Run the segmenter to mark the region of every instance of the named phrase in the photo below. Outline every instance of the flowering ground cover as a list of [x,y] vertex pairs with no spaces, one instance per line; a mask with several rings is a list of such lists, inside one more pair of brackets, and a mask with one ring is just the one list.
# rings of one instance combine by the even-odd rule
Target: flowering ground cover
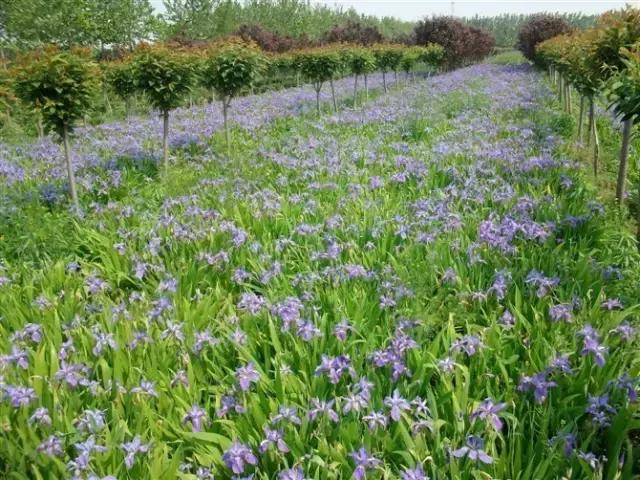
[[[95,161],[81,161],[85,210],[81,216],[68,212],[57,192],[56,174],[45,174],[46,188],[35,179],[33,153],[21,155],[5,147],[5,170],[13,181],[2,187],[1,224],[0,319],[0,468],[3,478],[152,479],[254,478],[259,479],[476,479],[629,478],[638,471],[640,421],[637,410],[639,360],[637,335],[640,261],[631,235],[596,195],[586,170],[569,156],[565,117],[555,109],[553,97],[541,77],[529,67],[484,64],[400,86],[358,108],[319,118],[310,113],[261,116],[248,108],[234,134],[235,152],[226,159],[220,135],[196,122],[183,128],[199,140],[176,150],[170,174],[162,179],[145,155],[112,154],[131,128],[131,141],[158,134],[155,119],[101,127],[100,132],[116,132],[105,150],[95,147]],[[92,152],[88,138],[79,138],[83,152]],[[22,178],[11,169],[27,167]]]

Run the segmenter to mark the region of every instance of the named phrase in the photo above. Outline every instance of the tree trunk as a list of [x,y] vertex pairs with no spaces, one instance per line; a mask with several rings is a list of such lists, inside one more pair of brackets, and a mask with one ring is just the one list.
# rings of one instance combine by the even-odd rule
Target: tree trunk
[[36,123],[36,127],[38,136],[38,138],[41,139],[44,137],[44,131],[41,114],[39,112],[35,114],[37,115]]
[[110,102],[108,93],[106,89],[105,88],[104,93],[105,109],[108,114],[112,114],[112,107]]
[[365,95],[365,101],[368,101],[368,77],[366,73],[364,76]]
[[594,99],[590,97],[590,109],[589,113],[590,119],[590,129],[589,138],[593,137],[594,144],[593,149],[593,168],[594,176],[597,177],[599,168],[599,162],[600,148],[598,136],[597,126],[595,120],[595,112]]
[[562,76],[563,75],[560,75],[559,82],[559,101],[564,111],[565,108],[564,97],[564,80]]
[[315,86],[316,96],[316,105],[317,115],[320,116],[320,99],[321,85],[319,86]]
[[231,150],[231,144],[230,131],[228,123],[228,110],[230,105],[231,99],[229,98],[223,98],[222,102],[223,110],[223,119],[225,134],[225,139],[227,151],[227,157],[229,160],[230,156]]
[[593,126],[595,122],[595,114],[594,101],[593,97],[588,97],[589,105],[588,117],[587,128],[587,142],[586,144],[588,148],[591,145]]
[[620,160],[618,172],[616,191],[616,198],[619,204],[623,204],[625,193],[626,176],[629,152],[629,148],[632,131],[632,120],[628,119],[623,122],[622,143],[620,153]]
[[334,110],[334,112],[338,113],[338,108],[336,98],[334,84],[333,79],[330,79],[330,83],[332,98]]
[[357,92],[358,80],[358,76],[356,73],[354,83],[354,101],[353,99],[354,109],[357,105]]
[[583,136],[584,117],[585,109],[585,97],[581,95],[580,98],[579,116],[578,121],[578,135],[577,133],[579,143],[582,144]]
[[571,84],[568,82],[566,82],[565,87],[565,99],[567,107],[567,113],[572,114],[572,101],[571,88]]
[[71,196],[75,207],[79,212],[80,208],[77,192],[74,173],[71,158],[71,154],[68,135],[68,128],[66,124],[63,127],[63,140],[65,160],[67,171],[70,190]]
[[168,172],[168,152],[169,148],[168,143],[169,118],[169,110],[163,112],[163,167],[165,176]]
[[383,78],[383,88],[385,93],[387,93],[386,75],[386,72],[384,71],[382,72]]

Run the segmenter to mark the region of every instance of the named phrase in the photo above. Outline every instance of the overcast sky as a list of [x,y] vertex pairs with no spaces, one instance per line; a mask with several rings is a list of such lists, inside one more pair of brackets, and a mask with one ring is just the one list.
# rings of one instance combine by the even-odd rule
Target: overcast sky
[[[640,0],[619,1],[615,0],[532,0],[454,0],[453,11],[456,16],[472,16],[476,14],[490,16],[502,13],[531,13],[545,11],[596,13],[600,13],[610,9],[620,8],[629,3],[635,4],[640,7]],[[405,20],[414,21],[433,14],[452,14],[452,1],[435,0],[311,0],[317,3],[321,3],[332,6],[341,6],[347,8],[354,7],[358,12],[378,16],[392,16]],[[160,11],[162,11],[162,0],[151,0],[152,4]]]

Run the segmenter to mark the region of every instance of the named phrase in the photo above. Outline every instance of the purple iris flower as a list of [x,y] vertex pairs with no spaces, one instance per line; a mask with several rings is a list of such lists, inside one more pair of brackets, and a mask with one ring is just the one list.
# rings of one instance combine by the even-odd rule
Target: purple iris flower
[[408,410],[410,409],[410,405],[408,401],[401,397],[399,392],[396,388],[393,393],[393,396],[389,396],[384,399],[384,404],[390,408],[390,417],[395,421],[399,421],[401,417],[402,411]]
[[495,404],[489,397],[481,402],[481,404],[474,410],[470,416],[470,420],[473,422],[478,418],[489,421],[495,428],[498,432],[502,429],[503,423],[498,414],[506,408],[506,403]]
[[252,383],[257,383],[260,379],[260,375],[253,364],[254,363],[249,363],[243,367],[239,367],[236,371],[236,377],[241,390],[246,392],[250,388]]
[[462,458],[466,457],[470,460],[487,464],[491,464],[493,461],[492,457],[487,454],[483,449],[484,445],[484,440],[481,438],[473,435],[469,435],[466,440],[466,445],[450,453],[456,458]]
[[193,432],[200,432],[209,423],[209,419],[206,411],[197,405],[194,404],[188,412],[183,416],[182,420],[182,424],[191,423]]
[[547,379],[547,372],[541,372],[531,376],[523,376],[517,388],[520,392],[533,391],[534,393],[534,397],[537,403],[543,403],[546,399],[548,397],[549,389],[557,386],[556,382]]
[[246,465],[257,465],[258,460],[252,451],[248,446],[236,441],[223,453],[223,460],[226,466],[236,475],[241,474],[244,472]]
[[401,475],[401,480],[429,480],[429,477],[425,474],[422,466],[419,465],[412,469],[407,468]]
[[322,401],[316,398],[311,400],[312,406],[308,412],[308,416],[311,421],[315,420],[319,415],[326,415],[332,422],[337,423],[339,420],[339,415],[334,409],[335,400],[326,401]]
[[282,471],[278,473],[278,480],[309,480],[305,476],[302,468],[299,466],[294,468]]
[[268,428],[269,427],[264,427],[265,439],[260,442],[259,448],[259,452],[262,454],[266,453],[270,446],[275,445],[279,452],[285,453],[289,452],[289,448],[284,440],[282,431]]
[[356,468],[353,473],[353,477],[357,480],[362,480],[366,478],[366,471],[377,467],[383,463],[380,460],[370,455],[364,447],[361,447],[360,449],[351,453],[350,455],[356,464]]
[[125,465],[128,470],[132,468],[134,464],[135,460],[135,456],[140,453],[144,453],[149,452],[150,444],[144,444],[139,436],[135,436],[131,442],[126,442],[121,444],[121,448],[125,451]]

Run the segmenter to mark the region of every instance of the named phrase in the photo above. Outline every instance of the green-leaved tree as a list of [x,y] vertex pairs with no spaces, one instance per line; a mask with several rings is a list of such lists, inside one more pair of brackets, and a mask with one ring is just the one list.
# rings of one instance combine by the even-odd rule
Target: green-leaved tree
[[253,87],[266,67],[266,58],[255,45],[231,42],[211,51],[206,59],[201,79],[203,84],[208,88],[213,89],[220,100],[222,104],[225,138],[227,146],[227,154],[229,157],[231,140],[228,119],[228,113],[232,99],[249,90]]
[[170,111],[180,106],[191,90],[195,80],[195,62],[178,52],[170,51],[164,48],[147,48],[137,53],[132,61],[132,66],[136,89],[144,93],[152,106],[160,111],[163,121],[163,168],[166,175],[168,168],[168,139]]
[[46,129],[56,134],[63,142],[66,167],[71,195],[76,208],[80,208],[71,157],[69,138],[78,120],[84,117],[91,107],[97,90],[99,77],[96,65],[79,54],[54,50],[47,50],[28,57],[18,68],[15,81],[15,90],[18,97],[40,114]]

